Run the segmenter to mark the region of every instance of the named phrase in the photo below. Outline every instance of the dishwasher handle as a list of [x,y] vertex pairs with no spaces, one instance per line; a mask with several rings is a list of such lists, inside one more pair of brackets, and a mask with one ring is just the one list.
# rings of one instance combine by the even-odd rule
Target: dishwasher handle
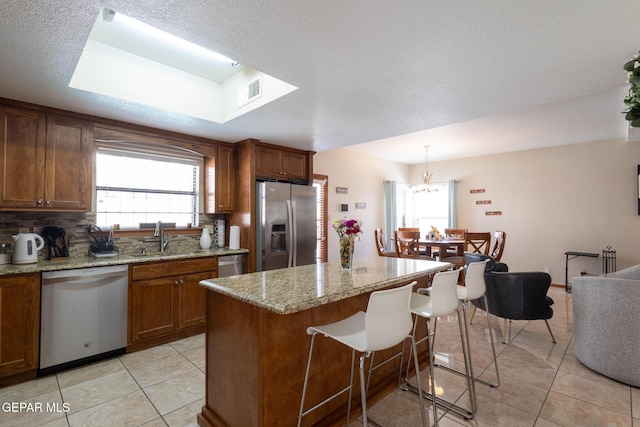
[[88,268],[44,272],[42,272],[42,284],[45,285],[60,282],[66,282],[80,280],[105,278],[114,277],[126,277],[128,273],[128,267],[125,265],[120,265],[116,266],[111,266]]

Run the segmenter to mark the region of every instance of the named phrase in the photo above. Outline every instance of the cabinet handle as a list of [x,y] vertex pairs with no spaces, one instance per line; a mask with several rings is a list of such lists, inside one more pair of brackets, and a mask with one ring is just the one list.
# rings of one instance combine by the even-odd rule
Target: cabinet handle
[[47,200],[45,203],[46,205],[50,205],[51,204],[51,200]]
[[180,279],[180,281],[179,281],[181,285],[184,284],[184,280]]
[[178,280],[175,280],[174,283],[176,285],[178,285]]
[[222,209],[223,207],[223,206],[221,203],[219,206],[219,209]]
[[36,202],[37,205],[42,205],[43,201],[42,199],[38,199]]

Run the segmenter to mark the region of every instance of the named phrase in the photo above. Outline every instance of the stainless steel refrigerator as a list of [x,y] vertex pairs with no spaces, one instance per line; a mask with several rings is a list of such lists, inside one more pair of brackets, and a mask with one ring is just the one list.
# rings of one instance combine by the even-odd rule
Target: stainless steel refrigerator
[[256,234],[257,242],[256,271],[262,271],[311,264],[316,263],[316,187],[276,182],[257,182],[256,200],[257,212],[257,227]]

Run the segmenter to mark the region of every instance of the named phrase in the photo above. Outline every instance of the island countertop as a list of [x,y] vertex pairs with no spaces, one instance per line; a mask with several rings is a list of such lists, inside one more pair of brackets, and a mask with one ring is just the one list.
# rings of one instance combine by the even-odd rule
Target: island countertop
[[[365,310],[372,292],[417,281],[417,287],[426,285],[426,276],[453,267],[451,263],[376,256],[370,258],[356,257],[351,271],[343,271],[338,261],[200,281],[207,291],[206,371],[206,399],[198,418],[198,426],[205,427],[296,425],[311,336],[305,331],[311,325],[332,323],[358,311]],[[318,353],[326,355],[312,365],[309,378],[314,385],[307,390],[308,401],[318,403],[345,385],[353,354],[343,345],[333,340],[323,340],[320,344],[324,350]],[[369,399],[376,400],[397,388],[398,373],[402,367],[400,358],[394,358],[401,350],[402,344],[376,353],[378,360],[391,360],[379,368],[369,383]],[[342,425],[347,411],[347,395],[334,403],[317,408],[305,418],[304,425]],[[352,392],[351,413],[357,413],[360,391],[357,381]],[[425,341],[418,349],[418,357],[426,364],[429,359],[428,347]],[[418,322],[417,337],[426,336],[426,322]]]
[[215,279],[209,279],[199,282],[205,288],[279,314],[290,314],[338,301],[419,278],[429,273],[440,271],[453,267],[451,263],[401,258],[375,256],[375,257],[355,259],[351,271],[343,271],[339,262],[332,262],[259,272]]

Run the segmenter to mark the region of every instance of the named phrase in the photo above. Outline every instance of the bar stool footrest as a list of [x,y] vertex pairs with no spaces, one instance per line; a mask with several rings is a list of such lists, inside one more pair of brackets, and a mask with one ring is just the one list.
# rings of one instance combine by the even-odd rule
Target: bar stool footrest
[[[446,366],[435,363],[434,362],[434,367],[439,367],[446,370],[466,377],[466,373],[457,370]],[[491,383],[485,380],[475,377],[474,376],[474,381],[480,382],[493,388],[495,388],[499,387],[499,384],[495,383]]]
[[302,413],[303,417],[307,415],[325,404],[341,395],[342,394],[348,391],[351,387],[352,386],[348,386],[343,389],[328,397],[326,399],[310,408],[309,408]]
[[[470,420],[474,418],[474,413],[466,408],[462,407],[450,402],[436,396],[435,399],[435,403],[440,406],[453,412],[462,417],[466,420]],[[401,385],[401,389],[406,391],[410,391],[418,395],[418,388],[414,386],[411,383],[407,382],[405,383],[406,389]],[[432,402],[434,402],[433,396],[429,393],[423,390],[422,393],[422,397]]]

